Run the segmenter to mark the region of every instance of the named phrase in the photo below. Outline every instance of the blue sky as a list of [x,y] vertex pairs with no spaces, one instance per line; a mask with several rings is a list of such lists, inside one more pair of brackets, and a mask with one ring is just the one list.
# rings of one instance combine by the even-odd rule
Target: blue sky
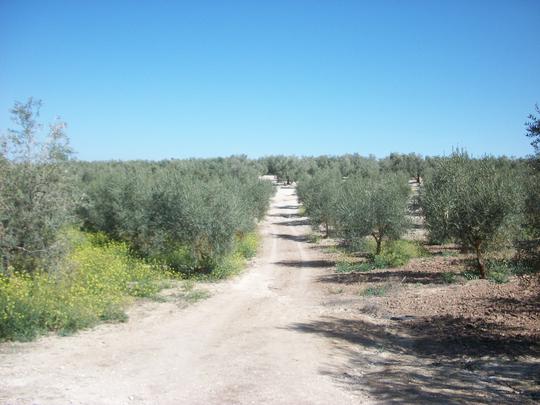
[[0,130],[12,127],[8,112],[14,101],[34,96],[43,100],[42,119],[47,122],[58,114],[69,123],[68,133],[80,160],[151,159],[221,156],[244,153],[253,157],[271,154],[317,155],[350,153],[371,154],[381,157],[391,152],[416,152],[426,155],[449,153],[454,147],[462,147],[476,155],[488,154],[522,156],[532,153],[522,125],[540,99],[540,1],[361,1],[357,0],[221,1],[0,1]]

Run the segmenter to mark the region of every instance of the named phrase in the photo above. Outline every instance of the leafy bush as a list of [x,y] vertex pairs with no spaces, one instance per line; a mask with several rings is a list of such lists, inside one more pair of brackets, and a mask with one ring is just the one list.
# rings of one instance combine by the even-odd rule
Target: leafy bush
[[419,243],[403,240],[397,240],[395,241],[390,241],[384,246],[380,255],[374,257],[374,261],[380,263],[385,267],[399,267],[408,263],[410,259],[425,256],[427,252]]
[[238,253],[242,255],[244,258],[249,259],[255,256],[257,252],[260,241],[259,235],[255,231],[247,234],[237,237],[237,245],[236,249]]

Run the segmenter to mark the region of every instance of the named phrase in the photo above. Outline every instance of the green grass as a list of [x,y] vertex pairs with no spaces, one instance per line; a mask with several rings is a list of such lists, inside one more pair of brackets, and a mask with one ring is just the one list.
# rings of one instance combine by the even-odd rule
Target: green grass
[[336,265],[336,272],[340,273],[361,272],[366,272],[376,269],[393,268],[402,266],[408,263],[411,258],[421,257],[428,254],[424,247],[418,243],[404,240],[390,241],[383,245],[382,251],[379,255],[375,255],[375,244],[368,239],[364,239],[364,243],[360,244],[364,253],[368,253],[369,261],[361,262],[353,262],[346,260],[339,261]]
[[206,290],[202,289],[197,289],[194,280],[187,280],[183,282],[179,292],[174,295],[174,296],[179,302],[181,306],[184,306],[195,303],[206,298],[210,297],[210,293]]
[[457,280],[457,276],[455,273],[449,272],[445,272],[441,274],[442,279],[445,284],[452,284],[456,282]]
[[375,269],[375,268],[372,262],[358,262],[340,261],[336,263],[336,272],[339,273],[363,272],[369,271]]
[[379,297],[384,296],[388,293],[390,289],[390,285],[383,285],[379,286],[367,287],[359,292],[360,295],[366,297]]

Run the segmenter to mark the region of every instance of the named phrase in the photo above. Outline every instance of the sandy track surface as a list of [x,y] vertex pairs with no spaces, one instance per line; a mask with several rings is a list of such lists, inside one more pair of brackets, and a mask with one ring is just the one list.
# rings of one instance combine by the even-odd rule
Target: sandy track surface
[[327,370],[338,370],[345,362],[322,336],[300,332],[294,325],[315,322],[324,312],[321,295],[315,280],[329,270],[315,249],[306,248],[305,236],[309,228],[297,214],[298,204],[294,189],[282,187],[277,191],[266,219],[261,225],[263,245],[259,254],[245,274],[233,280],[218,285],[212,297],[183,310],[173,303],[147,303],[137,306],[131,311],[129,323],[115,325],[105,325],[67,337],[50,336],[29,344],[6,344],[0,347],[0,404],[56,404],[281,404],[335,404],[366,403],[366,399],[357,396],[337,385],[327,374]]

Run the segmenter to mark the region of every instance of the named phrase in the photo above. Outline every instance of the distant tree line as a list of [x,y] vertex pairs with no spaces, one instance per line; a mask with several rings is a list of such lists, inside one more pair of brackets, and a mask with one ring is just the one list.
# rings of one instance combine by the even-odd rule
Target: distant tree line
[[[295,173],[294,180],[298,182],[298,193],[314,228],[322,227],[326,237],[333,233],[349,243],[367,237],[372,237],[376,244],[376,254],[380,253],[383,242],[399,239],[410,228],[409,218],[411,211],[411,180],[421,185],[416,201],[424,217],[430,243],[456,242],[465,251],[473,251],[480,277],[486,278],[485,253],[499,248],[513,246],[537,267],[540,263],[539,253],[540,223],[540,123],[538,116],[530,115],[526,127],[527,136],[531,137],[536,154],[528,159],[513,159],[505,157],[492,157],[472,158],[464,151],[457,150],[447,157],[424,157],[414,154],[393,154],[380,160],[352,155],[338,157],[288,158],[289,173]],[[273,163],[269,168],[282,167],[274,161],[284,161],[284,157],[272,157]]]
[[454,241],[476,254],[478,269],[485,276],[484,253],[497,246],[524,243],[532,256],[538,250],[535,243],[540,236],[539,118],[532,114],[526,125],[527,136],[531,137],[536,154],[529,159],[496,158],[492,157],[473,158],[461,150],[445,157],[423,157],[417,154],[392,154],[382,159],[354,154],[312,157],[272,156],[256,159],[238,155],[227,158],[150,161],[83,162],[74,160],[65,132],[65,124],[57,120],[44,131],[39,121],[40,102],[30,98],[27,103],[17,103],[11,111],[16,129],[8,130],[3,137],[0,159],[0,267],[5,274],[14,269],[31,272],[36,269],[54,269],[55,261],[64,255],[68,244],[63,235],[66,228],[75,227],[91,232],[101,232],[111,239],[126,242],[134,255],[157,261],[183,272],[209,272],[220,259],[232,251],[236,243],[253,230],[266,211],[274,188],[270,183],[259,179],[262,174],[274,175],[284,183],[298,183],[298,193],[314,226],[323,228],[325,235],[336,234],[347,240],[371,237],[379,253],[385,241],[400,238],[408,228],[411,182],[419,183],[420,191],[418,199],[432,242]]
[[72,227],[104,234],[110,239],[127,243],[133,254],[149,260],[157,261],[182,272],[210,272],[221,258],[232,252],[236,244],[255,229],[256,223],[265,215],[273,189],[272,183],[258,179],[265,169],[260,163],[239,155],[228,158],[175,160],[156,162],[140,161],[118,162],[82,162],[73,160],[63,121],[54,122],[45,132],[39,121],[40,102],[31,98],[27,103],[16,103],[11,112],[16,129],[8,130],[3,137],[0,159],[0,268],[7,275],[14,269],[20,271],[53,270],[69,248],[66,230]]

